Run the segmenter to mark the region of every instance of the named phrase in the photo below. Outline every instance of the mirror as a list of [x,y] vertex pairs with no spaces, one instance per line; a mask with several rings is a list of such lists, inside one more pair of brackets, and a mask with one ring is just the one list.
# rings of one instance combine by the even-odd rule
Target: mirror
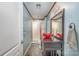
[[[55,36],[52,37],[53,42],[60,42],[61,46],[60,50],[56,50],[56,52],[62,56],[63,54],[64,56],[64,8],[62,8],[57,2],[53,8],[52,14],[53,13],[51,20],[51,25],[50,23],[51,29],[50,28],[51,33]],[[60,41],[60,38],[58,37],[59,36],[57,35],[62,36]]]
[[[64,26],[63,28],[64,22],[64,9],[62,10],[53,17],[52,17],[51,21],[51,25],[52,29],[51,27],[51,33],[55,35],[56,37],[57,33],[58,33],[63,35],[64,33],[63,34],[64,30],[63,31]],[[55,41],[60,41],[55,38],[52,39]]]

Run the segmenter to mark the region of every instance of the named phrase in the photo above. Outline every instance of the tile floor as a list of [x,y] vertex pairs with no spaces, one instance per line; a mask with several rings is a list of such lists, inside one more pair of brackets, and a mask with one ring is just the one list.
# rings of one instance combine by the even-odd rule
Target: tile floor
[[40,46],[42,45],[36,43],[32,43],[32,45],[28,52],[27,51],[28,54],[26,55],[31,56],[42,56],[42,51]]
[[[27,52],[26,56],[42,56],[41,44],[36,43],[32,43],[32,45],[28,52]],[[51,56],[51,52],[50,51],[47,51],[46,54],[46,56]],[[59,55],[55,52],[57,51],[53,51],[52,52],[53,53],[54,52],[54,55],[52,54],[52,56],[56,56],[57,56]]]

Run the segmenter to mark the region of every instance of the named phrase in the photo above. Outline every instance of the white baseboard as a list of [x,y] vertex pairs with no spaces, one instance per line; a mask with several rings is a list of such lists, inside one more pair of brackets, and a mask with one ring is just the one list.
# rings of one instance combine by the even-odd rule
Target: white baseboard
[[31,42],[25,52],[24,55],[25,56],[32,44],[32,42]]

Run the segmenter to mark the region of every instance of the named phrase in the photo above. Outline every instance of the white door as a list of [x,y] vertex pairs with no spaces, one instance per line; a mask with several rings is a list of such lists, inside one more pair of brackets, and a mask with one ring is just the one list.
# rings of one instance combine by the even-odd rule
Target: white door
[[22,30],[21,32],[22,28],[21,30],[22,26],[20,25],[22,24],[21,20],[22,22],[22,17],[23,17],[20,13],[24,12],[22,11],[23,7],[22,9],[22,3],[16,2],[0,2],[0,55],[2,56],[6,55],[7,56],[11,56],[9,55],[14,56],[18,55],[16,56],[23,55],[23,51],[22,53],[23,49],[23,44],[21,44],[22,38],[21,34],[22,36]]

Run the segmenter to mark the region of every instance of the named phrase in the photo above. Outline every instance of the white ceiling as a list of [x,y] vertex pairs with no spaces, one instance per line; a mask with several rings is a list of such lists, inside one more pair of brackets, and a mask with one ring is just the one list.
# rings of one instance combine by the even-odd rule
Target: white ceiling
[[[54,3],[55,2],[25,2],[25,4],[31,14],[34,19],[43,19],[44,17],[45,16],[46,16]],[[38,7],[37,9],[36,4],[40,4],[41,6],[39,9]]]

